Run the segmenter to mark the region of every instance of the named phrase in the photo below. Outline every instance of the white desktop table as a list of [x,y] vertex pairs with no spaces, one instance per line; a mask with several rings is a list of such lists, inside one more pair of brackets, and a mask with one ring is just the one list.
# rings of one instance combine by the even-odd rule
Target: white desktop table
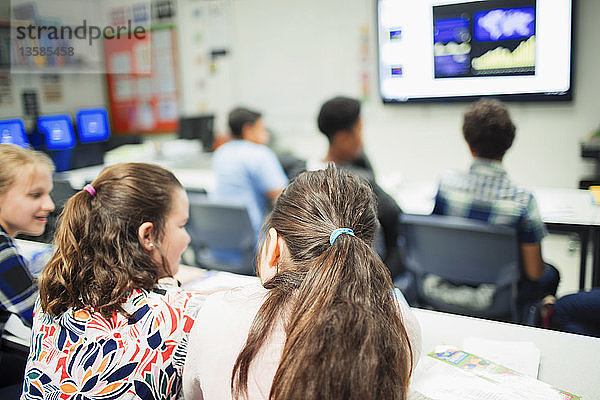
[[507,323],[499,322],[420,309],[413,310],[421,326],[423,343],[422,348],[422,357],[433,351],[436,346],[442,344],[451,344],[460,348],[464,339],[470,336],[502,341],[532,341],[541,352],[541,356],[538,379],[559,388],[580,396],[584,399],[591,400],[600,399],[600,370],[598,366],[598,357],[600,357],[600,339],[596,338]]
[[[422,336],[422,348],[421,357],[425,357],[439,344],[450,344],[460,347],[466,337],[477,337],[494,340],[515,341],[531,341],[542,351],[538,378],[547,383],[581,396],[588,400],[600,398],[600,379],[597,358],[600,353],[600,339],[499,322],[420,309],[413,310],[421,326]],[[217,271],[211,271],[182,265],[176,277],[182,282],[184,288],[206,292],[258,282],[258,278]],[[5,333],[5,339],[24,348],[29,345],[30,335],[24,334],[20,338]]]
[[[214,191],[216,183],[214,174],[210,166],[210,162],[205,159],[205,155],[201,154],[198,158],[182,160],[149,160],[144,162],[156,164],[171,171],[186,189],[199,190],[204,190],[208,192]],[[93,181],[105,167],[111,164],[105,164],[56,173],[57,178],[62,178],[68,180],[72,187],[76,189],[81,189],[85,184]]]

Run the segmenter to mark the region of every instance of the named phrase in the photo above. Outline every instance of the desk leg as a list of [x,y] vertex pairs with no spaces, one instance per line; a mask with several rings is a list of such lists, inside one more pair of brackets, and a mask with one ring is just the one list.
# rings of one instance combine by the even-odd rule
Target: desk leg
[[[584,229],[579,232],[580,246],[580,266],[579,289],[583,291],[585,287],[586,271],[587,257],[588,251],[588,247],[590,236],[590,230]],[[594,254],[593,260],[596,259]],[[594,253],[596,250],[594,245],[594,247]]]
[[592,234],[593,257],[592,282],[592,288],[596,288],[600,287],[600,229],[593,229]]
[[[593,258],[592,263],[593,263],[592,267],[600,269],[600,265],[596,266],[596,259],[599,265],[600,263],[600,242],[596,247],[596,243],[600,241],[600,229],[598,229],[598,240],[596,237],[596,230],[587,226],[579,225],[557,224],[547,223],[546,225],[549,231],[553,233],[576,233],[580,241],[580,260],[579,289],[584,290],[585,286],[587,255],[590,239],[592,240]],[[600,280],[600,271],[598,274]]]

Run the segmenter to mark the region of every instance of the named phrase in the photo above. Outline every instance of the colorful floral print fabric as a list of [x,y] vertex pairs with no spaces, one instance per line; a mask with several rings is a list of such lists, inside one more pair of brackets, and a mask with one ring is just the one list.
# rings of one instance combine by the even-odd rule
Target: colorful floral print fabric
[[26,369],[22,399],[82,399],[176,399],[181,389],[182,371],[186,355],[188,336],[204,297],[196,293],[183,291],[175,286],[155,286],[152,291],[134,290],[124,302],[124,309],[133,316],[128,319],[122,314],[116,313],[108,320],[90,309],[70,310],[56,319],[42,312],[38,301],[35,312],[31,347]]

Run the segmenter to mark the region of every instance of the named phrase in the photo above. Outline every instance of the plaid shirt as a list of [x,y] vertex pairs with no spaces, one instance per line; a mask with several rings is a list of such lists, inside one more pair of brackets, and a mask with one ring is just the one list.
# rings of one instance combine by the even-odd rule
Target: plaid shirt
[[493,224],[511,226],[517,229],[519,241],[523,243],[537,243],[548,234],[540,215],[535,198],[530,191],[515,186],[508,177],[500,162],[491,160],[475,159],[468,172],[464,173],[453,172],[444,176],[440,182],[433,213],[480,220]]
[[22,256],[18,253],[13,241],[0,225],[0,314],[4,317],[0,319],[0,335],[3,330],[4,324],[10,313],[17,314],[26,324],[31,325],[33,318],[33,309],[38,293],[37,282],[31,275],[27,268],[26,263]]

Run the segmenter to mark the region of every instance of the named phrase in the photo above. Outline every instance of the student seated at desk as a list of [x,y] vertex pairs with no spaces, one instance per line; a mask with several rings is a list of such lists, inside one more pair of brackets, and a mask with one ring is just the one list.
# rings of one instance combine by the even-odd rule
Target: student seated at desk
[[469,171],[448,173],[440,180],[433,213],[438,214],[477,219],[493,224],[511,226],[517,229],[520,248],[522,275],[518,285],[517,303],[522,313],[529,312],[530,307],[547,295],[555,294],[559,281],[559,274],[555,267],[542,261],[541,240],[548,233],[541,218],[535,198],[531,192],[516,185],[511,181],[502,165],[502,160],[507,150],[511,147],[515,134],[515,127],[505,106],[497,100],[479,100],[465,112],[463,126],[463,135],[474,158]]
[[[34,303],[38,295],[37,283],[28,270],[25,260],[18,252],[12,238],[21,233],[38,236],[44,232],[48,215],[55,207],[49,195],[52,189],[52,174],[54,170],[54,164],[45,154],[11,145],[1,144],[0,149],[0,336],[10,313],[19,316],[24,323],[31,327]],[[0,352],[0,388],[22,382],[26,359],[26,355],[3,348]]]
[[319,130],[327,137],[329,145],[326,156],[322,159],[308,159],[303,167],[300,163],[290,173],[290,179],[303,170],[311,170],[324,169],[330,161],[340,168],[348,170],[359,175],[368,181],[373,188],[377,201],[378,219],[381,225],[383,235],[381,255],[393,278],[405,271],[398,247],[399,231],[398,221],[401,213],[401,209],[392,198],[377,184],[374,172],[370,162],[363,150],[361,104],[357,99],[341,96],[337,96],[324,102],[319,111],[317,122]]
[[40,277],[40,302],[36,303],[32,340],[23,389],[23,399],[59,398],[63,394],[80,396],[84,398],[139,399],[175,399],[179,395],[188,335],[203,297],[191,292],[183,292],[173,278],[178,269],[181,255],[191,240],[185,229],[189,206],[185,191],[172,173],[156,165],[130,163],[115,165],[104,169],[94,181],[67,201],[55,237],[56,251]]
[[184,396],[191,399],[344,399],[405,399],[412,368],[418,359],[421,347],[418,323],[392,282],[388,271],[372,248],[377,225],[375,197],[368,183],[357,176],[331,166],[324,170],[302,173],[281,193],[265,223],[265,237],[257,262],[262,286],[255,285],[216,294],[209,297],[198,315],[190,337],[190,347],[184,370]]
[[273,202],[287,184],[288,180],[275,154],[265,145],[268,141],[268,134],[264,126],[261,114],[246,108],[235,108],[229,114],[229,125],[233,139],[219,147],[215,152],[213,158],[213,167],[216,177],[215,199],[227,202],[233,202],[245,204],[248,210],[250,220],[255,229],[257,236],[264,219],[265,208],[269,203]]

